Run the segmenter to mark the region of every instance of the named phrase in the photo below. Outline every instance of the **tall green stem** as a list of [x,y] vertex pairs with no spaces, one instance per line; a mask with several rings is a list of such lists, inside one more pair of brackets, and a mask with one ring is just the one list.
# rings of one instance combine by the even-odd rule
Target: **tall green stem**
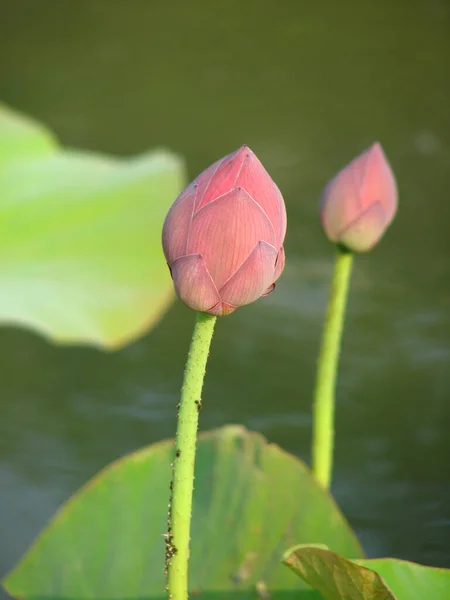
[[312,467],[314,475],[324,487],[329,488],[331,482],[333,461],[334,437],[335,390],[342,334],[353,259],[353,253],[338,247],[337,252],[327,312],[318,362],[316,383],[314,396],[313,417]]
[[168,579],[168,592],[170,600],[188,600],[188,572],[190,529],[194,480],[194,469],[199,412],[201,407],[201,395],[209,350],[213,334],[216,317],[208,314],[198,313],[185,370],[178,415],[175,454],[173,465],[173,477],[171,487],[171,497],[169,504],[168,531],[166,535],[166,563]]

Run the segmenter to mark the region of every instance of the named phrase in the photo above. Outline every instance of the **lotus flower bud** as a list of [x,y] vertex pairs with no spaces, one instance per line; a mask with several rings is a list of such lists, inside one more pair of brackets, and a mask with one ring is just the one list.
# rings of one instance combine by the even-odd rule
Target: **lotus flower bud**
[[219,316],[229,314],[238,307],[254,302],[260,297],[271,292],[284,267],[284,253],[283,246],[286,230],[286,211],[281,193],[254,153],[245,145],[238,150],[216,162],[197,177],[180,195],[170,209],[164,224],[162,237],[163,249],[174,283],[176,293],[185,304],[194,310]]
[[393,219],[397,209],[397,190],[394,176],[380,144],[377,142],[342,169],[328,184],[323,193],[321,201],[321,220],[326,233],[330,240],[341,245],[354,252],[366,252],[376,245]]

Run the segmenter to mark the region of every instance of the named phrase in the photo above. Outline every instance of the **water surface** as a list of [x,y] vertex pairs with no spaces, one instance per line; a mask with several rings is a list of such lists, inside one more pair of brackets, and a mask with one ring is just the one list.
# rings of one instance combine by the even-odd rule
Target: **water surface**
[[[201,429],[239,421],[309,461],[311,391],[333,253],[319,228],[316,199],[328,177],[377,138],[383,143],[399,181],[400,209],[397,220],[379,248],[356,261],[339,384],[336,461],[334,492],[370,556],[390,555],[450,568],[450,274],[448,250],[450,207],[450,11],[445,0],[313,2],[237,0],[212,4],[204,0],[153,2],[19,0],[1,3],[0,44],[1,99],[47,122],[65,144],[128,156],[162,144],[186,156],[190,177],[220,157],[246,142],[261,158],[285,194],[288,210],[287,269],[274,295],[219,322],[207,379]],[[176,304],[153,333],[118,353],[108,354],[85,348],[57,348],[28,332],[2,327],[0,338],[1,419],[0,424],[0,574],[9,569],[60,504],[102,466],[129,451],[173,434],[178,390],[193,320],[191,312]]]

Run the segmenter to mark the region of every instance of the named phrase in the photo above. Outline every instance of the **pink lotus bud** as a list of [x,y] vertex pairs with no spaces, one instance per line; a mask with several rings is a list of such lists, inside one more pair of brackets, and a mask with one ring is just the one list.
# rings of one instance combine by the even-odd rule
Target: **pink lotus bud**
[[370,148],[354,159],[345,167],[329,182],[324,191],[321,201],[321,217],[323,226],[328,237],[332,241],[341,245],[354,252],[366,252],[376,245],[393,219],[397,209],[397,190],[394,176],[380,144],[376,142]]
[[286,211],[281,193],[254,153],[245,145],[238,150],[216,162],[197,177],[181,194],[172,206],[165,220],[162,237],[163,249],[173,279],[176,292],[183,302],[195,310],[220,316],[231,313],[238,307],[254,302],[260,297],[271,292],[284,267],[284,253],[283,246],[286,230]]

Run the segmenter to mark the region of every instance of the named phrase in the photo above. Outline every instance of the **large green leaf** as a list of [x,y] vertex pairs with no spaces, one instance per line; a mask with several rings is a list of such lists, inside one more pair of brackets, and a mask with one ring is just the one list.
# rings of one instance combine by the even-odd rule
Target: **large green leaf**
[[306,582],[321,593],[324,600],[448,600],[450,596],[450,570],[422,566],[414,563],[390,558],[363,560],[348,560],[324,547],[300,545],[286,551],[283,562],[288,566]]
[[162,225],[166,212],[184,184],[183,164],[176,156],[164,151],[147,153],[130,159],[121,159],[90,153],[59,149],[51,134],[40,125],[0,105],[0,322],[34,328],[55,341],[65,343],[88,343],[102,347],[116,347],[142,333],[156,321],[172,298],[172,285],[162,253],[160,238]]
[[[361,548],[332,499],[315,481],[304,464],[278,447],[267,443],[263,437],[238,426],[229,426],[200,436],[196,466],[196,486],[194,498],[190,576],[192,594],[201,591],[201,598],[232,598],[247,600],[255,597],[257,585],[263,598],[267,589],[272,600],[315,600],[320,597],[280,563],[282,551],[296,540],[322,542],[346,556],[362,556]],[[164,533],[166,525],[170,475],[169,464],[174,454],[173,441],[165,441],[151,446],[110,465],[90,482],[64,506],[22,560],[7,577],[3,585],[16,598],[57,600],[164,598]]]

